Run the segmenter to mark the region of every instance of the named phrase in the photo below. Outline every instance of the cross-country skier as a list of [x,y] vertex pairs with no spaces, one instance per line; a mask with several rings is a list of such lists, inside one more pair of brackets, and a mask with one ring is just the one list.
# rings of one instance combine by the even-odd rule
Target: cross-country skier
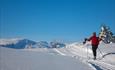
[[100,38],[96,36],[96,32],[93,32],[93,34],[89,39],[85,38],[85,41],[82,43],[85,44],[86,42],[87,41],[91,41],[92,48],[94,59],[95,61],[96,59],[96,51],[98,47],[99,43],[101,40]]

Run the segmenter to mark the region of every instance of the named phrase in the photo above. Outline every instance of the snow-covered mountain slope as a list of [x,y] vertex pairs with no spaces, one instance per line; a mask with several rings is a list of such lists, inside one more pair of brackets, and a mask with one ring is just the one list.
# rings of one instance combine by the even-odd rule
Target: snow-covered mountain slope
[[0,47],[0,70],[77,70],[75,69],[80,70],[92,70],[92,67],[88,66],[90,65],[85,64],[80,61],[78,61],[75,59],[71,57],[58,55],[55,55],[48,53],[41,51],[43,52],[35,52],[22,50],[16,49],[12,49],[8,48]]
[[88,43],[84,45],[81,43],[71,43],[73,44],[69,44],[65,47],[61,48],[45,49],[24,49],[27,51],[43,52],[44,52],[52,54],[66,56],[71,57],[75,59],[77,60],[75,61],[81,61],[85,64],[89,65],[90,66],[95,70],[115,70],[115,45],[114,43],[108,44],[100,43],[100,44],[97,50],[97,60],[93,60],[93,56],[90,43]]
[[23,40],[20,38],[13,38],[11,39],[0,39],[0,45],[5,45],[12,44],[16,44],[19,40]]
[[16,38],[12,38],[14,39],[0,39],[0,46],[9,48],[20,49],[24,49],[26,46],[27,45],[31,44],[32,45],[36,44],[36,42],[26,39]]
[[19,38],[14,38],[12,39],[0,39],[0,46],[10,48],[18,49],[31,48],[58,48],[65,47],[65,44],[60,42],[52,42],[48,43],[47,41],[42,41],[36,42],[31,40]]
[[[80,70],[115,70],[115,45],[114,43],[108,44],[100,43],[99,48],[97,50],[97,60],[93,60],[93,57],[90,42],[89,42],[84,45],[82,43],[76,42],[75,43],[67,44],[66,43],[66,47],[58,48],[34,48],[16,49],[12,49],[8,48],[0,47],[0,65],[1,70],[77,70],[75,69]],[[47,44],[46,41],[45,44]],[[44,43],[43,44],[44,46]]]
[[108,44],[100,43],[100,44],[97,50],[97,60],[94,61],[93,58],[92,50],[90,49],[92,49],[90,45],[90,43],[89,43],[85,45],[84,45],[80,43],[72,43],[74,44],[67,45],[66,48],[62,48],[56,49],[54,50],[56,51],[62,55],[67,56],[69,56],[81,61],[83,61],[83,63],[85,63],[89,64],[93,67],[98,70],[115,70],[115,44],[111,43],[112,44]]

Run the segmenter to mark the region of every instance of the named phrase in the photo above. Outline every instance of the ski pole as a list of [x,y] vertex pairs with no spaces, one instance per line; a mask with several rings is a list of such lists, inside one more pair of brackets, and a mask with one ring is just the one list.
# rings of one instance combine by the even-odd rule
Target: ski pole
[[98,48],[99,51],[103,58],[103,55],[100,49]]
[[88,45],[87,47],[87,60],[88,58]]
[[88,45],[87,48],[87,57],[88,61],[90,58],[88,50],[89,50]]
[[[86,41],[89,39],[85,38],[83,44],[86,44]],[[87,59],[89,59],[88,54],[88,45],[87,48]]]

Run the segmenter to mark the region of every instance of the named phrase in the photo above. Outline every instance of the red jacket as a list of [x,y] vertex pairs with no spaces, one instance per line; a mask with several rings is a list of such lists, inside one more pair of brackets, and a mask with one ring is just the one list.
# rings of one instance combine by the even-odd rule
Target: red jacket
[[93,35],[93,36],[89,38],[89,41],[91,41],[91,44],[94,45],[99,45],[99,43],[101,39],[98,39],[100,38],[95,36],[97,35]]

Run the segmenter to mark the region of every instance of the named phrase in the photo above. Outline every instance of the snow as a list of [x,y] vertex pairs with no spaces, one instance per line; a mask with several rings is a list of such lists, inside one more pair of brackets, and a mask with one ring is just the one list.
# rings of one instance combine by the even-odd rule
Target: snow
[[66,47],[58,48],[36,48],[14,49],[2,47],[0,47],[0,70],[115,70],[115,45],[114,43],[108,44],[104,44],[106,43],[101,42],[97,50],[97,60],[94,60],[92,59],[93,57],[90,42],[87,42],[84,46],[82,43],[76,42],[75,43],[67,44],[66,43]]
[[9,39],[0,39],[0,46],[6,47],[9,48],[18,49],[31,48],[60,48],[65,47],[65,44],[61,42],[55,41],[48,42],[46,41],[42,41],[36,42],[31,40],[20,38],[13,38]]
[[[61,52],[62,55],[62,53],[68,56],[76,58],[76,60],[78,60],[82,61],[82,62],[87,64],[91,66],[97,70],[115,70],[115,44],[111,43],[113,44],[108,44],[100,43],[100,44],[97,50],[97,60],[93,60],[92,58],[93,58],[91,47],[88,42],[86,45],[83,45],[79,43],[74,43],[72,44],[71,44],[67,46],[65,47],[67,48],[60,48],[57,50]],[[100,52],[101,50],[101,54]]]
[[1,54],[0,61],[0,70],[77,70],[75,69],[79,70],[83,70],[87,69],[88,70],[92,70],[92,68],[85,64],[80,61],[78,61],[75,59],[71,57],[64,56],[58,55],[53,55],[49,53],[49,54],[45,52],[41,51],[43,52],[36,52],[21,50],[12,49],[1,47],[0,48],[1,53],[0,56]]
[[37,43],[31,40],[19,38],[12,38],[10,39],[0,39],[0,46],[7,47],[7,48],[20,49],[24,49],[24,48],[28,46],[26,45],[31,45],[29,44],[33,45]]
[[11,44],[15,44],[20,40],[22,40],[22,38],[12,38],[10,39],[0,39],[0,45],[6,45]]

